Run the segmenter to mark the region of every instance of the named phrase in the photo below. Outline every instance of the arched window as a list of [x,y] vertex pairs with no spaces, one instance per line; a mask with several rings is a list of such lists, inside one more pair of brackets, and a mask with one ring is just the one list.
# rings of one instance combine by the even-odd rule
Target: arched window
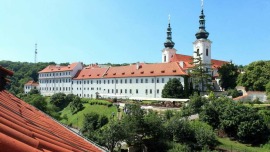
[[199,50],[198,48],[196,54],[197,52],[197,56],[199,56]]
[[206,56],[208,56],[208,49],[206,49]]
[[164,62],[166,62],[166,56],[164,56]]

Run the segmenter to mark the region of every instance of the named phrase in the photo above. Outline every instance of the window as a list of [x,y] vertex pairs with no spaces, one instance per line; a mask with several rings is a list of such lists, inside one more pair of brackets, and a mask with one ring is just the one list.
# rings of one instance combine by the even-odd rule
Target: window
[[112,85],[114,82],[114,80],[112,80]]
[[120,89],[120,93],[122,93],[122,89]]
[[141,79],[141,83],[143,83],[143,79]]
[[130,79],[130,83],[132,83],[132,79]]
[[116,80],[116,84],[118,84],[118,80]]
[[110,90],[108,88],[108,93],[110,93]]
[[154,83],[154,78],[152,78],[152,83]]
[[130,89],[130,94],[132,94],[132,89]]
[[138,83],[138,79],[136,79],[136,83]]
[[146,88],[145,93],[146,94],[148,94],[148,90]]
[[136,89],[136,94],[138,94],[138,89]]
[[108,85],[110,82],[110,80],[107,80]]
[[164,54],[164,62],[166,62],[166,56]]
[[157,78],[157,83],[159,83],[159,78]]
[[93,81],[91,79],[91,84],[93,84]]
[[106,80],[104,80],[104,84],[106,84]]
[[164,78],[162,78],[162,83],[164,83]]
[[116,93],[118,93],[118,89],[116,89]]
[[206,49],[206,56],[208,56],[208,49]]
[[197,56],[199,56],[199,49],[197,49],[196,54],[197,52]]
[[127,79],[125,79],[125,83],[127,83]]
[[148,79],[145,79],[145,83],[148,83]]
[[127,89],[125,89],[125,93],[127,93]]
[[150,94],[152,94],[152,89],[150,89]]
[[157,94],[159,94],[159,89],[157,89]]
[[112,88],[112,93],[114,93],[114,90]]

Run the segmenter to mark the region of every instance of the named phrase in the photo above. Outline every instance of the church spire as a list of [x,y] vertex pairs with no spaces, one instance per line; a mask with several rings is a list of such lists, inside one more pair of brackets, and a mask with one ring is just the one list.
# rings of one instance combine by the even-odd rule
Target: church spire
[[170,14],[169,16],[169,20],[168,18],[169,21],[167,31],[167,38],[164,44],[165,48],[173,48],[175,43],[172,41],[172,34],[170,24]]
[[199,30],[195,35],[197,39],[207,39],[209,35],[209,34],[205,29],[205,17],[203,7],[203,0],[202,1],[202,3],[201,8],[202,6],[201,15],[198,17],[200,18],[199,23],[200,23]]

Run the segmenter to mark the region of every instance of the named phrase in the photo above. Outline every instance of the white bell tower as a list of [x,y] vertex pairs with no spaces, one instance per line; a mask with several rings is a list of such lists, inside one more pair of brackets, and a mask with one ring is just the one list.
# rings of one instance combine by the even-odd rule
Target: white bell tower
[[162,63],[166,63],[170,62],[171,58],[175,55],[177,50],[173,48],[175,44],[172,40],[172,34],[170,24],[170,14],[169,17],[169,22],[167,30],[167,38],[164,44],[165,48],[162,51]]
[[194,43],[193,41],[193,54],[194,62],[200,57],[205,68],[208,68],[210,71],[211,65],[211,44],[212,42],[208,39],[209,34],[205,29],[205,16],[203,10],[204,9],[202,9],[199,22],[200,23],[199,30],[195,35],[197,39]]

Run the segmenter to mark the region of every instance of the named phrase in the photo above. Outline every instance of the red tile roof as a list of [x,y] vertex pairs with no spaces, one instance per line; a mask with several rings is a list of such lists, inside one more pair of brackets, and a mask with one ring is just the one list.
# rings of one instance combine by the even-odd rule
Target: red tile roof
[[[178,62],[183,61],[184,63],[184,69],[187,68],[193,67],[192,66],[191,62],[192,64],[193,60],[192,62],[192,56],[185,55],[179,54],[175,54],[171,59],[170,61],[173,62]],[[217,68],[222,66],[223,64],[228,63],[227,61],[217,60],[213,59],[211,60],[212,66],[213,69],[217,69]]]
[[[32,106],[21,100],[5,90],[1,88],[0,93],[0,151],[7,152],[18,152],[16,151],[25,152],[84,152],[99,152],[103,150],[74,133],[57,122],[42,112]],[[0,78],[3,78],[3,76],[12,74],[12,72],[6,70],[0,67]]]
[[94,79],[98,78],[102,78],[106,72],[108,68],[85,68],[83,69],[77,73],[77,75],[72,79],[90,79],[90,78]]
[[83,151],[100,152],[101,150],[81,137],[72,132],[55,121],[37,109],[17,98],[11,94],[4,90],[0,91],[0,143],[0,150],[11,151],[23,151],[27,152],[32,151],[73,151],[78,152]]
[[28,81],[25,85],[30,86],[38,86],[39,84],[39,83],[32,80]]
[[173,62],[169,63],[165,63],[147,64],[139,64],[139,68],[137,70],[137,65],[135,64],[127,66],[111,67],[108,70],[105,76],[103,76],[107,78],[126,77],[142,77],[161,76],[168,76],[187,75],[177,62]]
[[71,71],[79,64],[82,64],[79,62],[75,62],[77,63],[73,63],[67,66],[50,65],[46,67],[46,68],[39,72],[40,73],[56,72]]

